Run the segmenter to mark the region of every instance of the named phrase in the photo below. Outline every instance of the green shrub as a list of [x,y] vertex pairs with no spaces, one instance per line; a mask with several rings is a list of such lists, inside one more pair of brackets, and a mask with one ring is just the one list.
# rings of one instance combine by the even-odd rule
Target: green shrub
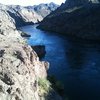
[[49,86],[51,86],[50,82],[46,79],[42,78],[39,78],[38,80],[39,90],[41,95],[45,95],[48,94],[51,89],[51,87]]

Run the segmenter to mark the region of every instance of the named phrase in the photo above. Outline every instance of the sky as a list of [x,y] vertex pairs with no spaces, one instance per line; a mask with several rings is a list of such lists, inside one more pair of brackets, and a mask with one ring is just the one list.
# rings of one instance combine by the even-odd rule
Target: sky
[[22,5],[23,6],[34,5],[42,3],[48,3],[53,2],[60,5],[62,3],[66,1],[64,0],[0,0],[0,3],[8,5],[14,4],[12,5]]

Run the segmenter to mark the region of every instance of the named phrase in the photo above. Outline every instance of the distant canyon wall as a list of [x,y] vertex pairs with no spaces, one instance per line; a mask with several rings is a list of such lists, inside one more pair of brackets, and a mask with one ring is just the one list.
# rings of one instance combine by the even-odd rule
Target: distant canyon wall
[[66,2],[59,7],[55,11],[50,14],[45,18],[44,19],[40,24],[40,26],[38,28],[45,30],[59,33],[64,35],[76,37],[85,39],[98,40],[99,40],[100,36],[100,27],[99,29],[100,23],[100,4],[99,0],[66,0]]
[[52,3],[48,4],[42,4],[38,5],[30,6],[25,7],[17,5],[11,5],[7,6],[9,5],[4,5],[0,4],[0,9],[3,10],[7,11],[9,14],[15,21],[16,26],[19,27],[26,25],[30,25],[36,23],[41,22],[43,19],[45,17],[49,14],[56,9],[57,9],[58,5],[54,4],[55,3]]

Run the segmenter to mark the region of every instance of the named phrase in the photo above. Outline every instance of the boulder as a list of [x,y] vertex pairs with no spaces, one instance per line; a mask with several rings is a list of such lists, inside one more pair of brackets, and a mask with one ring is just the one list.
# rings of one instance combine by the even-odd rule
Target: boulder
[[21,34],[22,37],[31,37],[31,35],[27,33],[23,32]]
[[45,46],[43,45],[37,45],[35,46],[31,46],[34,51],[36,52],[39,57],[39,58],[43,58],[45,56],[46,52]]

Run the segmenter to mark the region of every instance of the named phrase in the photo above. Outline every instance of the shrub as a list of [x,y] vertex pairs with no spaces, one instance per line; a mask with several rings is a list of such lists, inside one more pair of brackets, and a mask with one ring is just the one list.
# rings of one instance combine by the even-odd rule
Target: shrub
[[50,82],[46,79],[42,78],[41,78],[38,79],[39,90],[41,95],[47,95],[51,89],[50,85],[51,86]]

